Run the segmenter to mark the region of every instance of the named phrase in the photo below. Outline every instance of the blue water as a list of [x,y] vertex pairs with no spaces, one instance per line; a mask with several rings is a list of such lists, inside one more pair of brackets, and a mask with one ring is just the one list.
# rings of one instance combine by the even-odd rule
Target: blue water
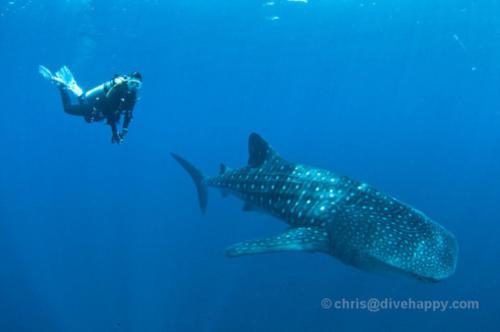
[[[0,115],[0,331],[494,331],[498,329],[500,203],[500,5],[494,1],[408,1],[310,0],[308,4],[277,1],[273,7],[256,0],[4,1],[0,1],[1,110]],[[186,174],[169,156],[170,150],[180,153],[209,174],[215,174],[221,161],[235,168],[247,161],[247,137],[257,131],[288,159],[328,169],[367,182],[421,210],[455,234],[460,247],[457,271],[450,279],[434,284],[358,271],[324,254],[289,253],[226,259],[223,249],[236,242],[282,232],[286,225],[270,216],[241,212],[241,203],[211,190],[207,215],[200,214],[194,187]],[[69,65],[81,86],[88,89],[111,78],[114,73],[143,72],[144,84],[126,142],[120,146],[110,144],[110,128],[64,114],[57,89],[37,75],[39,63],[53,69]],[[319,303],[324,298],[368,299],[479,300],[479,310],[432,312],[413,310],[324,310]]]

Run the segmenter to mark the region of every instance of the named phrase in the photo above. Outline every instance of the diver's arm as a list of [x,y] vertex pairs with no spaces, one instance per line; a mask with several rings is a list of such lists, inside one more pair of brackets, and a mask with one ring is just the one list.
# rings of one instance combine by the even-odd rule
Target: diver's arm
[[123,123],[121,136],[124,137],[128,132],[128,128],[131,121],[133,117],[132,112],[132,110],[126,110],[124,116],[124,121]]
[[117,126],[117,122],[112,120],[108,118],[108,123],[111,127],[112,133],[112,143],[122,144],[123,140],[122,136],[118,133]]
[[126,104],[124,111],[124,120],[123,122],[121,135],[123,139],[124,138],[128,132],[128,128],[132,119],[133,119],[133,110],[135,106],[136,100],[136,94],[130,95],[130,91],[129,93],[129,97],[131,97]]

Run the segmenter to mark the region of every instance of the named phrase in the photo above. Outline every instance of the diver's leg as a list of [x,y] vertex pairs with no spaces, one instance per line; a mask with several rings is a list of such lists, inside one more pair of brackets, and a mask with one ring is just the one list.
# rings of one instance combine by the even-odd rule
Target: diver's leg
[[62,87],[60,87],[61,98],[62,100],[64,111],[69,114],[79,116],[85,116],[86,112],[85,113],[86,108],[81,104],[72,104],[71,100],[71,96],[69,94],[68,90]]

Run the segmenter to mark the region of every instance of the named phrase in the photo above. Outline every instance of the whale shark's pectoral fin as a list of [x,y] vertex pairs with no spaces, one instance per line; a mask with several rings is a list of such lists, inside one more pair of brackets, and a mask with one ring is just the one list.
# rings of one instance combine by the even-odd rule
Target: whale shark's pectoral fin
[[261,239],[241,242],[231,246],[226,249],[226,255],[230,257],[235,257],[245,255],[276,252],[285,251],[302,251],[315,252],[319,251],[323,252],[327,252],[329,247],[329,238],[327,233],[324,229],[317,227],[300,227],[290,229],[281,234]]

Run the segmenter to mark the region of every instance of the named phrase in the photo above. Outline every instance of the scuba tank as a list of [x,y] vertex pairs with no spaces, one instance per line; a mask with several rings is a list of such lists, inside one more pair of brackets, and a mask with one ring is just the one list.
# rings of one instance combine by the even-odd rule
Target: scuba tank
[[93,103],[98,101],[103,98],[107,97],[114,89],[124,83],[128,84],[127,85],[127,90],[136,90],[140,88],[141,82],[134,78],[130,78],[126,76],[116,76],[113,80],[104,83],[86,92],[82,97],[88,102]]
[[109,91],[113,84],[113,81],[109,81],[111,82],[106,82],[88,91],[83,95],[83,99],[88,103],[93,104],[106,97],[107,92]]

